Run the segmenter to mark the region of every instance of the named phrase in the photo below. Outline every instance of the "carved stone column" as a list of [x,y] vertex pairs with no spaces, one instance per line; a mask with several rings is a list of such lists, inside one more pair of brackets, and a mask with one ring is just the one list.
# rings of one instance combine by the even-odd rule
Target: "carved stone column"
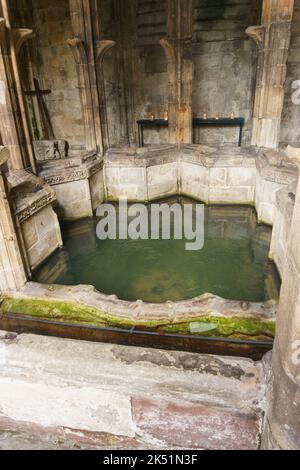
[[102,65],[104,55],[115,43],[112,41],[100,41],[100,21],[97,0],[69,0],[71,20],[74,34],[74,38],[68,40],[76,62],[86,133],[86,145],[88,150],[96,150],[102,153],[107,149],[109,145],[107,127],[106,105],[105,101],[104,84]]
[[281,119],[284,97],[284,84],[286,76],[286,66],[290,41],[291,31],[291,24],[293,12],[294,0],[263,0],[262,24],[259,26],[251,26],[246,31],[247,35],[255,41],[258,47],[258,59],[253,124],[252,144],[262,147],[277,148],[279,143]]
[[116,43],[111,40],[102,40],[97,42],[97,61],[96,61],[98,69],[98,81],[99,99],[100,119],[103,147],[105,151],[110,147],[108,125],[107,108],[106,104],[105,87],[104,75],[103,66],[103,61],[106,54]]
[[193,33],[193,4],[192,0],[187,0],[183,2],[180,0],[167,0],[168,10],[167,38],[160,41],[161,46],[163,47],[168,61],[169,91],[168,104],[169,102],[169,139],[170,143],[191,143],[193,134],[192,95],[193,91],[194,65],[191,59],[189,48]]
[[83,117],[85,125],[85,143],[87,151],[95,150],[97,149],[96,128],[93,106],[93,96],[92,96],[88,62],[87,54],[82,40],[76,37],[68,40],[68,43],[71,48],[76,64],[78,79],[78,83],[80,94]]
[[31,165],[33,172],[36,173],[36,166],[33,152],[31,135],[26,108],[24,95],[22,90],[18,60],[18,56],[23,43],[33,35],[32,30],[21,28],[13,28],[11,25],[11,12],[7,0],[0,0],[0,16],[2,16],[1,49],[0,55],[1,79],[3,94],[2,113],[5,124],[2,139],[4,144],[8,147],[11,152],[11,167],[17,169],[27,167]]
[[118,47],[115,54],[116,62],[116,68],[119,74],[119,98],[120,120],[120,144],[126,146],[137,146],[136,120],[134,102],[134,58],[134,48],[136,31],[137,27],[136,22],[136,1],[130,0],[113,0],[112,4],[114,11],[114,23],[113,27],[115,31],[115,36]]
[[[299,178],[296,194],[295,204],[287,249],[287,260],[283,275],[280,300],[276,321],[276,336],[273,357],[272,383],[269,395],[265,429],[262,443],[264,449],[300,449],[300,443],[300,315],[300,188],[300,180]],[[288,147],[287,153],[300,170],[300,149]]]
[[22,287],[26,281],[26,276],[16,233],[8,197],[8,193],[5,175],[3,173],[3,167],[9,159],[9,151],[4,147],[0,147],[0,293],[16,290]]
[[[0,105],[1,127],[1,135],[3,143],[9,149],[11,156],[10,166],[14,169],[18,169],[31,166],[34,172],[36,172],[35,162],[31,142],[31,138],[28,121],[18,67],[18,54],[23,43],[27,39],[31,36],[32,31],[25,29],[16,29],[10,28],[6,18],[0,18]],[[8,19],[8,14],[0,3],[3,12]]]

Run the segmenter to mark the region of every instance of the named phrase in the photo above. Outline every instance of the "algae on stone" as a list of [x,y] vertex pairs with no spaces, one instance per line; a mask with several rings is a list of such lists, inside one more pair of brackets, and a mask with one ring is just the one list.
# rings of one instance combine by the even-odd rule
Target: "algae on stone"
[[[153,320],[126,318],[77,303],[58,301],[54,301],[15,297],[17,298],[4,298],[0,306],[1,314],[9,313],[22,315],[40,319],[54,320],[66,323],[71,323],[81,325],[89,325],[93,326],[130,328],[135,327],[168,333],[187,334],[192,334],[211,337],[242,338],[261,339],[269,339],[274,337],[275,333],[275,320],[255,318],[242,312],[231,317],[225,316],[203,316],[165,321],[167,320]],[[196,325],[197,323],[202,325],[198,332],[190,325]]]

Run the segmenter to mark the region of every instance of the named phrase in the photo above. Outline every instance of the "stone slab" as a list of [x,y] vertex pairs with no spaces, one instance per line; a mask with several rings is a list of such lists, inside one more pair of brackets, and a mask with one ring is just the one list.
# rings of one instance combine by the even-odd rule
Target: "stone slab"
[[76,444],[82,448],[154,448],[188,448],[253,449],[258,447],[260,427],[264,406],[265,382],[262,363],[246,359],[129,347],[110,344],[93,343],[32,335],[0,332],[0,448],[8,449],[14,447],[17,435],[27,448],[41,448],[54,445],[66,447]]

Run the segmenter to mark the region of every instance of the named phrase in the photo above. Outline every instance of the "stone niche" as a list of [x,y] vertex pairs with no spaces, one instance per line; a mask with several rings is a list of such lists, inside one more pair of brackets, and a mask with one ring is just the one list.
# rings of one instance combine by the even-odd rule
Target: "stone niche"
[[103,164],[103,160],[93,153],[90,153],[83,156],[74,156],[54,161],[43,161],[38,162],[39,175],[43,178],[45,182],[55,190],[56,196],[56,210],[60,220],[74,220],[92,216],[98,205],[102,203],[104,199]]
[[39,178],[24,170],[12,171],[8,179],[14,215],[24,260],[28,271],[33,271],[40,265],[58,248],[62,246],[62,241],[60,228],[57,216],[52,207],[57,198],[55,192]]

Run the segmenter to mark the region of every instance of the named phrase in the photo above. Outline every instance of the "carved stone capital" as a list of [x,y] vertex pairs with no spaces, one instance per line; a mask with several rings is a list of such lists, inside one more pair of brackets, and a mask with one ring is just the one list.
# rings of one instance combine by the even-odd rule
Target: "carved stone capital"
[[9,156],[9,151],[6,147],[2,146],[0,146],[0,167],[8,161],[10,154]]
[[294,147],[290,145],[288,145],[286,149],[286,154],[292,163],[294,163],[300,170],[300,148]]
[[251,26],[247,28],[245,32],[246,32],[247,36],[248,36],[255,41],[255,42],[258,46],[260,48],[263,46],[265,33],[265,27],[262,25],[258,25],[260,26]]
[[97,47],[97,61],[100,65],[102,63],[106,53],[113,47],[116,45],[116,42],[111,40],[100,40],[102,41],[97,41],[96,45]]
[[18,55],[23,44],[26,41],[34,36],[33,31],[30,29],[19,28],[15,28],[10,30],[11,37],[13,41],[15,46],[16,54]]
[[88,64],[88,58],[84,42],[79,38],[75,37],[76,38],[68,39],[67,42],[70,47],[77,65],[84,64]]
[[160,40],[160,44],[164,50],[168,61],[170,63],[174,63],[175,61],[175,50],[173,45],[171,41],[167,39],[164,38]]
[[4,36],[6,25],[5,19],[1,17],[0,20],[0,45],[1,45],[4,38]]

